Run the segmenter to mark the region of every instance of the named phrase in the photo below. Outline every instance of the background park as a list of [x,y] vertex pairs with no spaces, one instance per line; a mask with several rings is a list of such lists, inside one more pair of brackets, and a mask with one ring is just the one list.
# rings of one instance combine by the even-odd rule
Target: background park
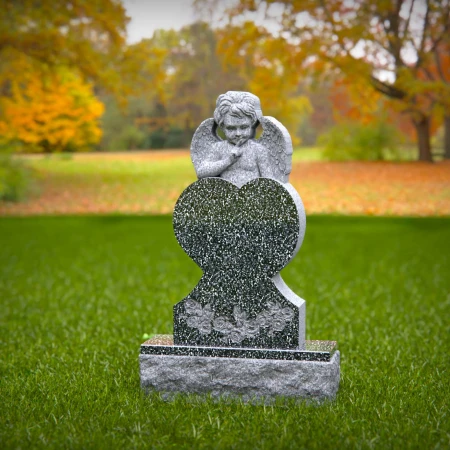
[[[0,17],[0,319],[0,445],[7,448],[449,448],[450,332],[450,7],[449,0],[327,0],[323,1],[189,0],[80,0],[54,1],[4,0]],[[304,200],[308,223],[303,249],[282,273],[287,284],[307,302],[307,339],[336,339],[341,352],[341,385],[336,401],[319,405],[280,400],[273,406],[221,403],[182,396],[168,403],[157,394],[143,395],[139,383],[138,349],[147,334],[172,332],[172,307],[193,289],[202,272],[178,246],[171,225],[171,212],[180,193],[197,178],[189,158],[190,140],[199,123],[212,116],[217,96],[229,90],[247,90],[259,96],[264,115],[277,117],[288,129],[294,142],[292,183]]]

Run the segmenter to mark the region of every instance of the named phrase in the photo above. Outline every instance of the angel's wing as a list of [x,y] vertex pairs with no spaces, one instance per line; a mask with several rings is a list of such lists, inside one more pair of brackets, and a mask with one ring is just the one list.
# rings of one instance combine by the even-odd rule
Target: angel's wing
[[293,151],[292,142],[288,131],[279,121],[272,117],[264,116],[260,120],[263,129],[263,133],[257,142],[261,145],[267,148],[271,164],[272,172],[275,179],[283,183],[287,183],[289,180],[289,175],[292,169],[292,155]]
[[192,161],[195,169],[197,172],[199,164],[206,159],[208,154],[211,150],[212,145],[223,140],[216,133],[217,125],[212,117],[202,122],[195,132],[191,144],[190,152]]

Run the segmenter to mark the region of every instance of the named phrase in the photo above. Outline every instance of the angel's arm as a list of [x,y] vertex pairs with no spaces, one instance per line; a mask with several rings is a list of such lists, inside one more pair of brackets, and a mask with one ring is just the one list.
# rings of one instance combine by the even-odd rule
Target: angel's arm
[[213,146],[212,154],[213,153],[211,158],[201,162],[196,170],[198,178],[213,177],[219,176],[223,172],[236,161],[237,157],[235,154],[231,153],[224,156],[220,150],[219,144]]

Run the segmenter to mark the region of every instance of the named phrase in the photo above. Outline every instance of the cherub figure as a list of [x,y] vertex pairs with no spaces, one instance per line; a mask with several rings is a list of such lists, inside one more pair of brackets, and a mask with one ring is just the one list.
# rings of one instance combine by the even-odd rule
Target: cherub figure
[[[273,178],[284,183],[288,182],[288,177],[291,170],[292,146],[290,137],[284,126],[273,118],[269,117],[263,117],[258,97],[247,92],[230,91],[218,97],[214,114],[214,119],[208,119],[201,124],[194,135],[191,147],[191,155],[198,178],[213,177],[220,177],[240,187],[246,183],[258,177]],[[260,123],[265,131],[259,140],[255,140],[256,128]],[[216,132],[218,126],[223,130],[226,140],[219,139]]]

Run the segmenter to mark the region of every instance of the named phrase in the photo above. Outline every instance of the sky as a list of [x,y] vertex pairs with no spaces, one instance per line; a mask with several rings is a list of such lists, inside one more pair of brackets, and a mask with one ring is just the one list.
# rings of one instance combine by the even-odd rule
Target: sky
[[131,21],[128,26],[128,43],[135,43],[139,41],[143,38],[148,38],[152,37],[154,31],[161,28],[168,29],[172,28],[179,29],[195,21],[194,11],[191,5],[191,0],[123,0],[123,4]]
[[[151,38],[156,29],[179,29],[194,22],[198,19],[195,14],[192,4],[192,0],[122,0],[126,10],[127,14],[131,19],[127,29],[128,33],[127,40],[129,44],[135,43],[144,38]],[[250,13],[246,13],[241,17],[247,20],[253,20],[257,23],[265,26],[272,31],[276,31],[277,27],[271,20],[264,17],[264,11]],[[233,4],[234,0],[220,0],[214,11],[213,25],[220,26],[225,16],[224,12],[229,5]],[[272,5],[269,9],[269,13],[275,17],[281,12],[276,5]]]

